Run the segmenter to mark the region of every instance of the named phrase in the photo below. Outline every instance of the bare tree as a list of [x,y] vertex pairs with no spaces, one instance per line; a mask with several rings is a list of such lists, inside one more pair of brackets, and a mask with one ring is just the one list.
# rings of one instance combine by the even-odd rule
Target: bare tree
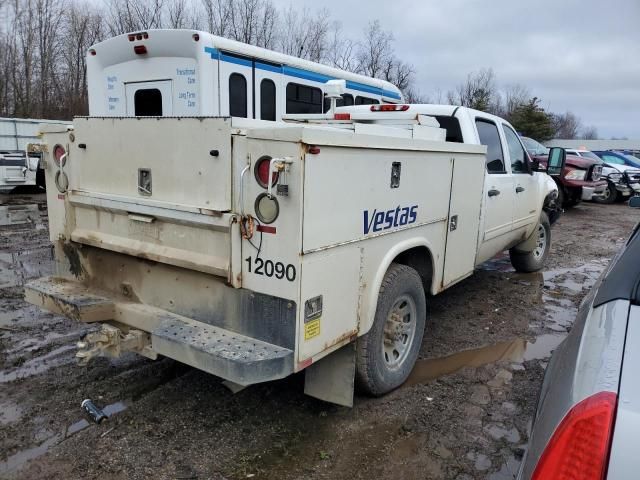
[[118,35],[124,33],[164,27],[162,16],[164,7],[164,0],[107,0],[107,9],[106,22],[110,35]]
[[569,111],[563,114],[552,114],[552,123],[555,131],[554,138],[569,139],[577,139],[582,126],[579,118]]
[[474,72],[469,73],[465,82],[457,86],[454,91],[449,91],[447,95],[448,102],[453,105],[459,105],[485,111],[490,111],[495,105],[497,88],[496,90],[494,71],[490,68],[483,69],[476,73]]
[[342,26],[340,22],[334,22],[330,27],[329,38],[330,38],[327,50],[327,62],[332,66],[348,71],[355,71],[357,68],[356,49],[357,45],[353,40],[346,38],[342,30]]
[[597,128],[594,126],[588,126],[583,129],[582,133],[581,138],[585,140],[593,140],[598,139],[598,135]]

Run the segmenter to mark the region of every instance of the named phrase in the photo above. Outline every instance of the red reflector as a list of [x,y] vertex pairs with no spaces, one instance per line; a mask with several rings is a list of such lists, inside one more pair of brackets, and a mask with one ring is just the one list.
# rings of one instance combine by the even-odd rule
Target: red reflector
[[276,227],[274,227],[266,225],[258,225],[257,227],[257,231],[265,233],[274,234],[276,234]]
[[[261,159],[259,159],[257,164],[255,168],[255,175],[258,182],[262,187],[267,188],[268,186],[269,173],[270,163],[271,157],[264,157]],[[277,181],[279,176],[279,172],[273,172],[271,177],[272,185],[275,185]]]
[[350,120],[350,113],[337,113],[335,114],[334,115],[334,120]]
[[63,194],[58,194],[57,198],[60,200],[64,200],[65,199],[65,195]]
[[309,146],[308,151],[311,154],[319,154],[320,152],[320,148],[317,146]]
[[145,45],[135,45],[134,48],[134,52],[137,54],[145,54],[147,53],[147,49]]
[[65,157],[66,151],[65,149],[62,145],[58,144],[54,146],[53,153],[54,161],[59,168],[60,166],[64,167],[66,164],[66,155]]
[[370,110],[373,112],[386,111],[384,112],[391,111],[406,111],[409,109],[409,105],[384,104],[375,104],[370,106]]
[[552,437],[540,458],[531,480],[602,480],[605,475],[617,402],[617,395],[612,392],[600,392],[576,404],[567,414],[556,429]]
[[96,55],[96,51],[94,49],[90,49],[89,51],[90,55],[94,56]]

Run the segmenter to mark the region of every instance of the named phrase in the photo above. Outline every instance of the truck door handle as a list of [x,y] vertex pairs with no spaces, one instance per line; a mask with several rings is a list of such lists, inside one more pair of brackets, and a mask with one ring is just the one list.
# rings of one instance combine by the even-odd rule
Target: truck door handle
[[516,193],[520,193],[526,190],[524,189],[526,188],[524,188],[520,186],[519,185],[516,189]]
[[500,194],[500,191],[496,189],[492,189],[488,191],[488,195],[489,197],[496,196]]

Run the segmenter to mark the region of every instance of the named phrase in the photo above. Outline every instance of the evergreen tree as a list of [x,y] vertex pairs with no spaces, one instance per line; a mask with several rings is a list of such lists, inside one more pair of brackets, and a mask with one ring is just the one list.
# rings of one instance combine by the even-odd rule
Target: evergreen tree
[[539,104],[539,99],[533,96],[530,100],[516,108],[512,115],[511,122],[518,132],[523,136],[534,138],[539,141],[543,141],[551,139],[555,133],[552,119]]

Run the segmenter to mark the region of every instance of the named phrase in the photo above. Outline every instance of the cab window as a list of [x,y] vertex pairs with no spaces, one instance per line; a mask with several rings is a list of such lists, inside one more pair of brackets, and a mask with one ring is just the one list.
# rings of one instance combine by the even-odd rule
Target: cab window
[[502,148],[500,137],[498,131],[497,125],[490,121],[482,119],[476,119],[476,127],[478,131],[480,143],[483,145],[487,146],[487,154],[486,165],[489,173],[506,173]]
[[515,132],[509,127],[503,124],[503,126],[510,157],[512,173],[528,173],[528,170],[526,162],[526,154]]
[[602,160],[607,163],[612,164],[624,165],[625,164],[624,160],[621,159],[615,156],[609,155],[604,154],[603,156],[602,154]]

